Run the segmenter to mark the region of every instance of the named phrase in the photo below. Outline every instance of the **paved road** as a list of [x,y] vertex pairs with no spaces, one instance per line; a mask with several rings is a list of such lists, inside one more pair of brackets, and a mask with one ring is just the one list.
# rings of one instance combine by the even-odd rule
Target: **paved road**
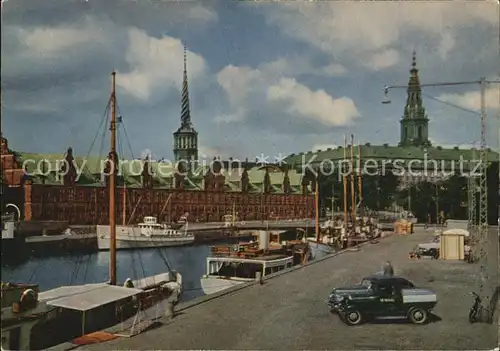
[[[224,297],[187,309],[173,321],[137,336],[84,347],[91,350],[128,349],[255,349],[285,350],[312,349],[437,349],[442,350],[491,349],[496,346],[498,325],[468,325],[467,316],[471,300],[467,293],[476,289],[477,279],[473,276],[477,271],[477,266],[459,262],[428,260],[408,260],[407,253],[417,243],[427,241],[431,234],[420,231],[408,237],[397,236],[388,238],[376,244],[364,246],[361,252],[349,252],[269,280],[263,285],[254,285]],[[442,320],[423,326],[416,326],[404,323],[389,323],[367,324],[357,327],[348,327],[328,311],[324,301],[332,287],[355,283],[364,276],[379,270],[383,261],[392,260],[397,274],[401,274],[421,286],[428,287],[437,292],[440,300],[434,311]]]

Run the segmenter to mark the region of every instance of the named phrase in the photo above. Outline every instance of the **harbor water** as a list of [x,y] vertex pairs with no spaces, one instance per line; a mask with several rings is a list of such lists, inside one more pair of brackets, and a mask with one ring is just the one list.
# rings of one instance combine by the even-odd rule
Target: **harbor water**
[[[2,260],[1,272],[3,281],[38,284],[41,291],[55,288],[65,285],[71,285],[103,282],[109,280],[109,252],[102,251],[89,254],[66,256],[38,257],[31,257],[21,262],[7,262]],[[124,282],[127,278],[136,279],[161,273],[171,270],[175,270],[182,274],[184,289],[183,300],[189,300],[204,295],[200,285],[200,279],[205,272],[206,259],[210,251],[209,245],[194,245],[196,246],[174,247],[155,249],[131,250],[117,251],[117,274],[119,282]]]

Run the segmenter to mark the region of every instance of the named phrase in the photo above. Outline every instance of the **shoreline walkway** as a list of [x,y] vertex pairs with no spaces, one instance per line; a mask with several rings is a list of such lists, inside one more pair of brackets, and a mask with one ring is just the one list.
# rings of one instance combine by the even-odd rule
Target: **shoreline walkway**
[[[157,349],[257,349],[280,350],[319,349],[450,349],[458,350],[477,349],[492,349],[497,346],[498,326],[481,324],[469,325],[467,317],[473,299],[467,294],[477,290],[477,265],[462,262],[434,260],[408,260],[408,253],[416,244],[427,241],[432,237],[433,233],[418,229],[414,235],[387,237],[374,244],[366,244],[356,252],[346,252],[266,280],[263,285],[255,284],[223,296],[197,304],[193,302],[172,321],[161,320],[163,324],[156,328],[130,338],[121,338],[99,344],[86,345],[77,349],[88,350],[132,349],[136,350]],[[363,277],[378,271],[385,260],[390,260],[393,264],[397,275],[402,275],[420,286],[430,288],[438,294],[439,301],[434,312],[441,319],[422,327],[406,323],[373,323],[349,328],[328,310],[325,301],[332,288],[357,283]],[[180,308],[188,306],[181,303]]]

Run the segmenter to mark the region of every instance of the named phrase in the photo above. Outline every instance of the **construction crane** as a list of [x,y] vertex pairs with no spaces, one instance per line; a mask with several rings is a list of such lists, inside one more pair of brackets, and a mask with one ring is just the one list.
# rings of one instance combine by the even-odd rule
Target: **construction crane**
[[[468,187],[467,185],[468,192],[468,229],[470,233],[476,233],[477,219],[477,214],[476,199],[478,190],[477,181],[476,177],[472,174],[469,174],[468,181]],[[470,163],[474,166],[477,160],[475,148],[472,151],[472,159]]]
[[[499,84],[500,80],[490,80],[483,77],[475,81],[449,82],[425,84],[419,84],[420,87],[439,87],[450,86],[479,85],[480,89],[480,96],[481,136],[480,145],[479,166],[477,170],[479,173],[477,185],[475,175],[471,175],[472,180],[470,181],[469,190],[471,209],[469,209],[469,223],[473,226],[472,235],[476,242],[474,255],[477,259],[480,267],[479,292],[482,302],[483,311],[489,311],[492,287],[487,286],[489,277],[488,266],[488,239],[489,235],[488,218],[487,180],[488,152],[486,140],[486,113],[485,92],[487,84]],[[388,98],[388,93],[390,89],[408,89],[410,85],[393,85],[384,87],[384,97],[383,104],[390,104],[391,102]],[[476,225],[476,206],[475,199],[476,189],[479,194],[479,217]],[[491,323],[491,313],[487,316],[482,316],[482,322]]]

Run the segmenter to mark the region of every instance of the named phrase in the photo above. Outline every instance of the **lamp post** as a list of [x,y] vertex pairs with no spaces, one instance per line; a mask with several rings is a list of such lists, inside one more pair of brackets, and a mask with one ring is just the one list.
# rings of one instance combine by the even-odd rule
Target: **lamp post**
[[[479,240],[479,251],[480,271],[479,294],[481,297],[483,310],[487,312],[490,307],[490,298],[491,290],[489,286],[487,256],[488,237],[489,233],[487,212],[487,181],[486,177],[487,165],[487,154],[488,154],[486,142],[486,114],[485,91],[487,84],[499,84],[500,80],[489,80],[482,77],[478,80],[472,81],[450,82],[423,84],[419,84],[420,87],[441,87],[452,86],[479,85],[480,89],[480,100],[481,130],[481,143],[479,189],[480,190],[479,205],[480,205],[479,216],[478,231],[477,236]],[[392,85],[384,87],[384,95],[383,104],[390,104],[391,100],[388,97],[389,90],[402,88],[407,89],[411,86],[407,85]],[[482,316],[482,321],[491,322],[490,316]]]

